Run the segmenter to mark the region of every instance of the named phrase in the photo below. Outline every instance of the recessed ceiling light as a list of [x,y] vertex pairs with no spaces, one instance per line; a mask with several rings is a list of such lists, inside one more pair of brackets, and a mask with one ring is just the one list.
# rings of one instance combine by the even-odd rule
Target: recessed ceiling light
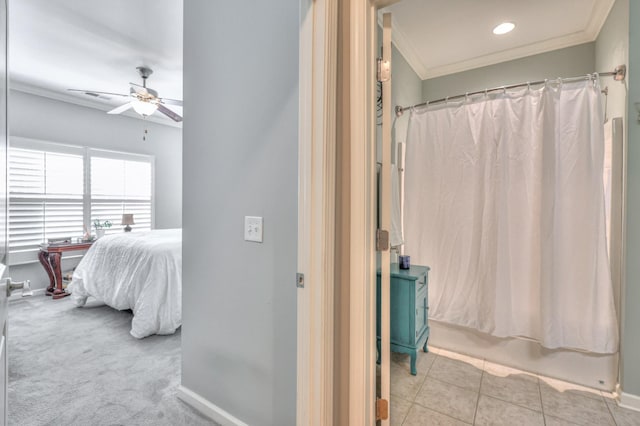
[[510,22],[505,22],[500,24],[493,29],[493,33],[497,35],[502,35],[510,32],[515,28],[515,24],[514,24]]

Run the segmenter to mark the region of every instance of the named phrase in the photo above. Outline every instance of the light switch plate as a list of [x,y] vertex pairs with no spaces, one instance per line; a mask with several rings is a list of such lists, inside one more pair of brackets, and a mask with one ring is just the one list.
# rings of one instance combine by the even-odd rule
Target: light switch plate
[[263,241],[263,217],[245,216],[244,233],[244,237],[245,241],[259,242],[262,243]]

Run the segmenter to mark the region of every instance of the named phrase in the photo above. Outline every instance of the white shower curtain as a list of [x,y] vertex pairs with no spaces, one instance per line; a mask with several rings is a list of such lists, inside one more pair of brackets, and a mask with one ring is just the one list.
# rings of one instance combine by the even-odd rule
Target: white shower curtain
[[603,185],[603,125],[599,88],[592,80],[574,83],[548,84],[543,88],[501,93],[474,100],[411,112],[407,144],[405,186],[405,253],[412,256],[412,263],[430,265],[430,318],[479,330],[499,337],[518,336],[536,340],[548,348],[572,348],[601,353],[616,353],[618,348],[618,334],[606,245]]

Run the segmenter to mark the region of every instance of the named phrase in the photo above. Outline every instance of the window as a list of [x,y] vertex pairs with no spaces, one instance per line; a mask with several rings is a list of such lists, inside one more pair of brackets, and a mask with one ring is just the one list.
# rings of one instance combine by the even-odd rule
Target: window
[[92,230],[93,220],[110,220],[114,226],[107,232],[122,232],[121,221],[122,213],[134,213],[135,230],[150,230],[153,226],[153,157],[134,154],[107,151],[35,141],[19,138],[12,138],[9,152],[9,263],[16,264],[36,261],[39,245],[51,238],[81,237],[86,229]]
[[[110,220],[115,225],[119,225],[123,213],[133,213],[136,230],[151,230],[152,197],[151,163],[147,161],[142,161],[103,157],[104,154],[95,153],[91,157],[91,220]],[[122,227],[116,226],[106,230],[106,233],[121,232]]]

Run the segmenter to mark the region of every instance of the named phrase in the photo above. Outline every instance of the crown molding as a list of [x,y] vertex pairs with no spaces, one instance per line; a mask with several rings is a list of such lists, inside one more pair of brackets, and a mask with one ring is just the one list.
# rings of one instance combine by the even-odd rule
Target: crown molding
[[[114,108],[114,106],[109,104],[93,101],[89,99],[85,99],[62,92],[52,90],[13,79],[10,79],[9,88],[11,90],[68,103],[83,107],[95,109],[106,112]],[[119,115],[129,118],[147,122],[152,122],[161,125],[177,128],[182,128],[182,124],[178,123],[152,115],[145,118],[134,112],[128,111]]]
[[430,68],[426,74],[419,76],[424,80],[484,67],[543,53],[587,43],[594,40],[585,31],[569,35],[551,39],[516,48],[490,54],[451,64]]
[[[616,0],[599,0],[594,3],[590,17],[584,30],[563,36],[550,39],[515,48],[473,58],[467,60],[435,67],[429,68],[422,62],[413,43],[399,28],[396,21],[392,19],[392,40],[395,46],[419,77],[423,80],[461,72],[547,52],[591,42],[596,40]],[[381,15],[378,13],[378,22],[381,26]]]

